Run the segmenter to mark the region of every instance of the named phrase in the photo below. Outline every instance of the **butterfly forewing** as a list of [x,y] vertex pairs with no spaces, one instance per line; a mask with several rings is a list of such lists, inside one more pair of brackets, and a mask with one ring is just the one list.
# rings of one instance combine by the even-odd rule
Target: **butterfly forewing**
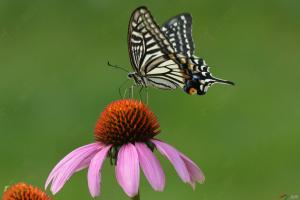
[[144,7],[140,7],[134,11],[131,17],[128,34],[128,41],[129,51],[131,63],[135,71],[147,81],[154,86],[163,89],[173,89],[184,86],[184,75],[179,65],[176,60],[171,58],[175,51],[171,44],[164,34],[161,31],[159,27],[156,23],[148,10]]

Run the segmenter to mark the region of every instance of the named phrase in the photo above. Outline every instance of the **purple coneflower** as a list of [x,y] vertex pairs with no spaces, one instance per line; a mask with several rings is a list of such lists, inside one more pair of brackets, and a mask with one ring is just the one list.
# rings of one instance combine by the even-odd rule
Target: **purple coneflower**
[[38,188],[28,184],[21,182],[7,188],[4,192],[2,198],[2,200],[51,200],[51,198],[47,196],[47,194]]
[[74,173],[80,170],[88,167],[88,185],[90,193],[94,197],[100,195],[101,174],[101,170],[104,160],[108,157],[115,166],[115,170],[117,181],[129,197],[136,197],[139,192],[140,166],[141,167],[147,180],[155,191],[163,191],[165,184],[165,176],[160,164],[153,152],[156,149],[171,162],[182,181],[189,184],[194,188],[196,182],[204,182],[204,176],[199,167],[190,159],[170,145],[154,138],[160,131],[158,122],[153,112],[141,102],[129,99],[116,101],[108,105],[101,115],[96,125],[94,132],[96,142],[77,148],[61,160],[54,168],[49,175],[45,185],[46,188],[52,181],[51,190],[53,194],[57,193]]

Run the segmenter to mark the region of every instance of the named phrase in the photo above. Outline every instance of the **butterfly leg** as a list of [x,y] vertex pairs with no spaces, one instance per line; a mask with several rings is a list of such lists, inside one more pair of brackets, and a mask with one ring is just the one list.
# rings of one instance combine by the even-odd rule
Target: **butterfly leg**
[[143,101],[142,96],[142,92],[144,87],[142,85],[139,90],[139,97],[141,101]]
[[146,86],[141,86],[141,88],[139,92],[139,95],[142,102],[143,100],[142,93],[142,91],[145,91],[145,100],[144,103],[145,101],[146,105],[148,105],[148,101],[149,97],[148,92],[148,87]]
[[121,89],[120,87],[118,90],[118,91],[120,98],[122,98]]
[[[148,92],[148,87],[144,86],[140,86],[139,93],[139,97],[141,101],[146,102],[146,105],[148,105],[148,101],[149,97]],[[143,91],[145,91],[145,96],[146,94],[145,101],[143,99],[143,94],[142,96]]]
[[125,88],[124,92],[124,96],[123,94],[122,99],[125,99],[127,92],[128,88]]
[[118,90],[118,92],[120,96],[120,98],[124,98],[126,94],[127,90],[126,92],[127,88],[125,88],[124,95],[122,95],[122,89],[126,84],[128,81],[128,79],[123,82],[122,83],[119,87]]
[[149,99],[148,88],[146,86],[146,105],[148,105]]
[[132,85],[131,88],[131,98],[134,98],[134,85]]

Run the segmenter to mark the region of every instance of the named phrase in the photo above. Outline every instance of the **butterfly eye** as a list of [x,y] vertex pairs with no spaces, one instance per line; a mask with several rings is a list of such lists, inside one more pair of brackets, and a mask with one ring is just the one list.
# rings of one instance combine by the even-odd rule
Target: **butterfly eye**
[[196,94],[197,93],[197,89],[196,89],[192,87],[189,89],[189,94],[192,95]]
[[133,76],[133,73],[129,73],[128,76],[128,78],[133,78],[134,74]]

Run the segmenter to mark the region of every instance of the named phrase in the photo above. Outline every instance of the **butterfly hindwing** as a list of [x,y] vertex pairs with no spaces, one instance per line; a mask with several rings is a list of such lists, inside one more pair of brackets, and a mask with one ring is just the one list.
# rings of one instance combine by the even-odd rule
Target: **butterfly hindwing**
[[129,54],[132,66],[138,75],[142,76],[144,83],[152,85],[155,87],[163,89],[173,89],[184,86],[184,76],[181,69],[179,64],[174,60],[170,58],[170,55],[174,55],[175,51],[172,45],[166,37],[161,31],[158,25],[157,25],[149,11],[144,7],[140,7],[135,10],[132,15],[129,23],[128,40]]
[[194,48],[194,44],[192,36],[192,19],[191,15],[187,13],[183,13],[174,17],[169,20],[163,25],[161,29],[162,31],[167,37],[172,44],[173,48],[174,48],[176,53],[180,53],[188,57],[189,57],[193,56],[195,47]]
[[192,19],[191,15],[187,13],[183,13],[176,16],[167,21],[161,28],[162,32],[165,34],[172,44],[177,56],[180,60],[186,61],[181,63],[183,68],[185,68],[192,77],[185,82],[184,90],[189,94],[192,88],[193,93],[197,93],[199,95],[205,94],[210,86],[216,83],[231,84],[234,84],[230,81],[224,80],[213,77],[209,70],[208,66],[203,59],[196,57],[194,53],[195,48],[192,36]]

